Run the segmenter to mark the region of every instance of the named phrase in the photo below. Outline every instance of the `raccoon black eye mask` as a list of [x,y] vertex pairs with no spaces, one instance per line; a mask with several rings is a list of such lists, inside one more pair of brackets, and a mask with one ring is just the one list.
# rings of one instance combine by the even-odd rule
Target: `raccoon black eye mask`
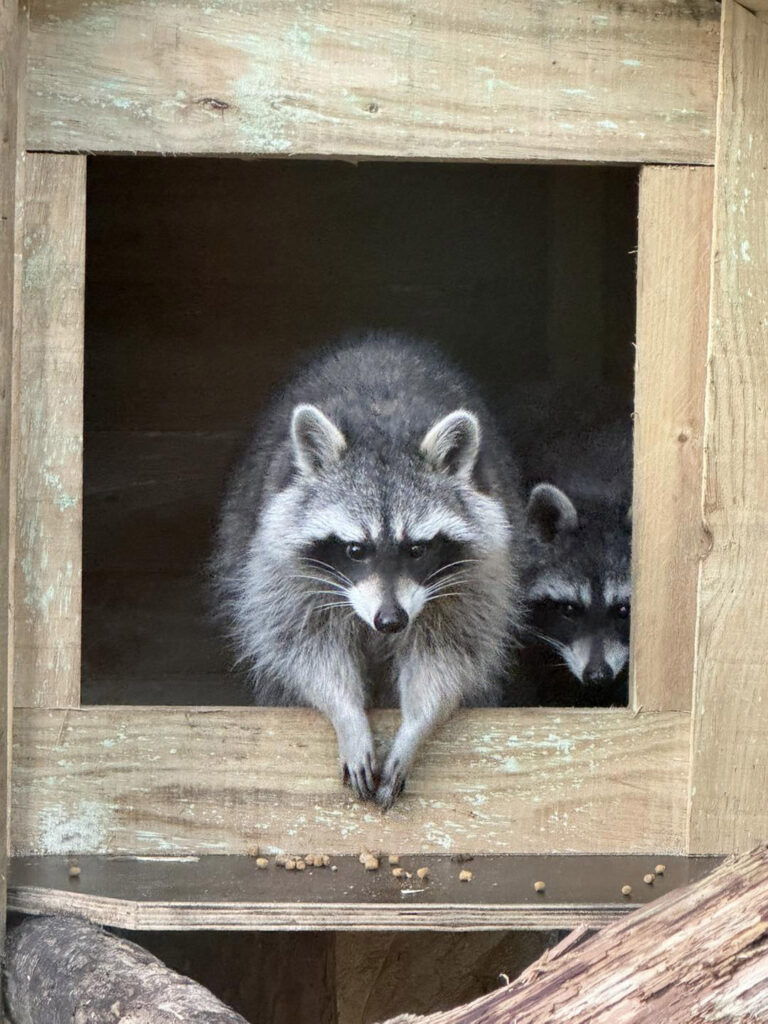
[[[486,702],[497,687],[510,624],[519,614],[514,537],[509,511],[516,498],[490,417],[465,380],[432,349],[389,336],[380,336],[322,356],[296,379],[266,415],[241,466],[234,475],[222,514],[215,567],[219,591],[241,658],[250,667],[257,695],[316,707],[330,719],[337,734],[342,775],[359,796],[388,808],[400,793],[418,749],[437,724],[462,703]],[[379,765],[366,712],[371,693],[369,665],[391,674],[403,719],[385,760]]]

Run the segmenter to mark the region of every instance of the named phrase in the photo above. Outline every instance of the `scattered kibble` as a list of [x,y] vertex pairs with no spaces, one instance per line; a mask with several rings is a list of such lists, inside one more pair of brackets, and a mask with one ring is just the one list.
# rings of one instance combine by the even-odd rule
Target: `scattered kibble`
[[390,866],[397,866],[400,864],[400,860],[399,855],[393,854],[388,855],[388,862]]
[[655,874],[658,876],[663,876],[665,873],[665,864],[658,864],[655,868]]
[[655,878],[655,874],[649,873],[644,876],[643,881],[649,885],[653,884]]
[[296,859],[291,858],[287,858],[284,866],[287,871],[292,871],[296,869],[297,865]]
[[392,870],[393,877],[398,878],[402,878],[406,877],[406,872],[402,867],[396,866]]
[[250,846],[247,850],[247,854],[249,857],[258,858],[260,854],[260,850],[258,846]]
[[626,884],[621,888],[622,895],[627,896],[627,897],[632,895],[632,889],[631,885]]
[[81,868],[77,865],[70,865],[68,872],[70,878],[76,878],[80,876],[81,872]]
[[417,877],[421,880],[425,880],[429,878],[430,872],[428,867],[425,866],[418,869],[416,873]]
[[459,880],[462,882],[470,882],[473,878],[473,871],[466,869],[460,871],[459,876]]
[[373,855],[369,855],[363,863],[366,871],[375,871],[379,869],[379,859]]
[[306,869],[307,865],[304,859],[298,859],[296,862],[296,870],[300,871],[304,871]]
[[544,881],[536,881],[534,884],[534,890],[539,893],[543,893],[546,889],[546,885]]
[[269,863],[268,859],[260,856],[256,858],[256,867],[259,869],[265,869],[268,867]]
[[329,866],[331,862],[331,857],[327,854],[323,854],[321,860],[322,858],[322,866],[325,867]]
[[275,865],[279,867],[285,867],[288,859],[286,856],[281,854],[275,857]]
[[333,872],[337,872],[338,870],[338,866],[336,865],[331,865],[330,870]]

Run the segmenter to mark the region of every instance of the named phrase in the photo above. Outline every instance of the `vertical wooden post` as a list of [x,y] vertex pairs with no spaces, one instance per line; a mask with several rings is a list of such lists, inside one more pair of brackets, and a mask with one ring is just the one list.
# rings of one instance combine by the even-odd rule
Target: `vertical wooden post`
[[25,178],[22,307],[19,323],[19,448],[17,482],[16,607],[14,638],[14,701],[16,706],[72,707],[80,704],[83,399],[86,156],[34,153],[27,155]]
[[12,621],[15,500],[15,413],[16,407],[15,324],[18,311],[20,218],[16,207],[21,195],[22,148],[21,117],[21,88],[23,61],[22,24],[16,0],[0,0],[0,943],[4,943],[4,931],[9,833],[13,633]]
[[742,851],[764,840],[768,783],[768,432],[768,100],[768,21],[731,0],[723,0],[718,128],[715,169],[713,263],[706,401],[703,496],[710,548],[700,567],[688,844],[692,853]]
[[713,183],[712,167],[646,167],[640,175],[637,338],[635,390],[633,533],[632,670],[634,704],[649,710],[689,710],[694,668],[697,581],[702,538],[700,490],[706,369]]

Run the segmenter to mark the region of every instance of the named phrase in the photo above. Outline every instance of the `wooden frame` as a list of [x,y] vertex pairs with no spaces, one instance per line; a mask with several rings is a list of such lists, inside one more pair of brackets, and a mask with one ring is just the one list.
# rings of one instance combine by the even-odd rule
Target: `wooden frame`
[[[768,135],[768,24],[733,0],[724,0],[721,34],[711,0],[694,0],[694,11],[656,0],[641,9],[595,0],[561,6],[544,29],[521,0],[479,12],[483,78],[463,55],[469,29],[458,20],[439,24],[426,3],[403,21],[395,4],[381,19],[372,5],[337,4],[323,12],[277,3],[268,12],[170,9],[104,0],[61,17],[64,0],[38,0],[31,8],[27,148],[57,150],[333,155],[514,160],[603,160],[684,167],[644,166],[640,182],[632,708],[626,711],[503,711],[463,713],[428,745],[403,802],[385,817],[345,796],[337,785],[331,728],[307,710],[78,708],[79,568],[83,249],[85,156],[32,154],[27,175],[22,343],[5,372],[21,377],[20,438],[1,450],[19,465],[15,621],[17,718],[12,836],[17,854],[185,855],[313,848],[341,856],[371,845],[409,853],[717,853],[746,848],[765,834],[768,818],[761,796],[768,778],[762,672],[768,662],[760,587],[765,476],[758,439],[766,433],[761,337],[767,317],[757,280],[768,271],[764,138]],[[176,48],[178,66],[156,59],[147,34]],[[716,151],[714,147],[717,41],[721,59]],[[508,44],[525,39],[525,60],[509,57]],[[298,70],[285,71],[286,48],[296,47]],[[380,50],[385,39],[391,50],[384,64],[364,57]],[[391,713],[375,718],[380,733],[393,729]],[[52,396],[58,418],[38,415]],[[359,32],[359,48],[348,48],[351,22]],[[235,51],[247,37],[247,70]],[[426,56],[432,57],[432,80],[421,77]],[[338,88],[339,66],[355,87]]]

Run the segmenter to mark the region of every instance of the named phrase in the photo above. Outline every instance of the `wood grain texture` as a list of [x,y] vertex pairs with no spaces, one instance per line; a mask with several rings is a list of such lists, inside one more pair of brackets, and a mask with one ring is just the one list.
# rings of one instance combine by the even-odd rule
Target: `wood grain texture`
[[692,852],[729,852],[747,849],[766,836],[768,817],[765,795],[768,784],[768,700],[765,695],[768,660],[768,595],[765,584],[765,566],[768,559],[768,467],[765,456],[768,431],[768,298],[765,285],[768,274],[768,24],[731,0],[724,0],[718,140],[715,186],[714,242],[707,395],[705,420],[704,513],[712,545],[700,569],[690,802],[690,848]]
[[527,0],[498,0],[474,6],[440,0],[419,0],[415,3],[342,0],[254,5],[241,0],[208,4],[187,0],[169,6],[149,0],[99,0],[87,5],[75,0],[35,0],[32,7],[28,148],[37,149],[162,153],[230,153],[477,160],[540,160],[709,163],[713,162],[718,6],[715,0],[645,0],[640,4],[618,4],[611,0],[582,0],[578,3],[532,4]]
[[[77,857],[80,875],[69,878],[71,858],[51,855],[14,859],[11,865],[8,904],[13,911],[28,914],[70,913],[110,926],[149,930],[368,931],[496,931],[514,928],[544,928],[603,927],[670,890],[702,877],[715,866],[712,858],[664,857],[665,873],[649,886],[641,880],[659,861],[658,855],[615,856],[591,855],[474,856],[471,861],[472,882],[462,882],[458,876],[464,865],[448,855],[404,854],[399,859],[411,878],[395,879],[384,862],[378,871],[365,871],[357,853],[333,858],[328,868],[287,871],[270,859],[266,869],[257,870],[253,857],[243,855],[159,856],[88,855]],[[417,879],[416,870],[423,866],[429,870],[428,882]],[[534,880],[546,879],[546,892],[534,892]],[[620,891],[627,882],[634,887],[628,899]]]
[[[25,56],[25,13],[18,10],[17,0],[0,0],[0,947],[4,946],[7,872],[10,837],[10,790],[12,711],[13,623],[14,595],[13,591],[14,535],[16,495],[18,364],[17,353],[20,271],[21,219],[19,205],[23,192],[23,71]],[[3,981],[0,977],[0,1005],[2,1000]]]
[[[682,853],[689,716],[682,714],[633,714],[622,711],[475,710],[459,713],[426,746],[408,782],[406,794],[387,815],[355,799],[339,784],[333,728],[317,713],[303,709],[240,709],[96,708],[68,711],[20,710],[16,731],[13,834],[16,853],[243,853],[255,843],[272,852],[319,849],[332,854],[353,853],[370,846],[405,852]],[[393,734],[398,713],[383,711],[372,715],[379,738]]]
[[20,429],[18,474],[14,699],[18,706],[66,707],[79,705],[80,676],[83,404],[83,299],[85,268],[85,157],[50,154],[31,154],[27,162],[24,219],[24,251],[20,351]]
[[11,930],[8,937],[5,966],[8,1008],[15,1024],[73,1024],[104,1024],[108,1020],[137,1024],[171,1024],[180,1020],[190,1024],[248,1024],[245,1018],[220,1002],[209,990],[188,978],[168,969],[162,962],[136,944],[77,919],[63,916],[23,921]]
[[632,668],[635,705],[651,710],[689,710],[693,677],[699,558],[704,544],[701,510],[701,481],[713,190],[714,180],[711,168],[643,168],[640,184],[638,265],[638,304],[634,434]]
[[757,1024],[768,1019],[768,854],[764,846],[735,862],[731,859],[706,878],[686,888],[668,894],[642,910],[590,937],[580,928],[537,961],[510,984],[470,1004],[426,1016],[402,1015],[387,1024],[570,1024],[576,1020],[581,1024],[711,1024],[718,1021],[745,1024]]

